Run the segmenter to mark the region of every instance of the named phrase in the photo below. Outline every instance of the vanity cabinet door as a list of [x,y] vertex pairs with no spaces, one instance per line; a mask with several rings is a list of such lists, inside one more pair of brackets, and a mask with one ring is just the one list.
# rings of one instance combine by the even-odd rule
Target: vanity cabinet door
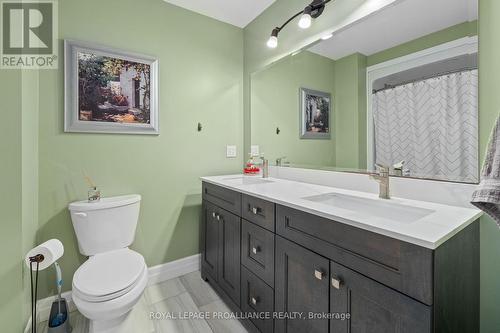
[[216,218],[219,224],[219,228],[218,237],[219,241],[218,248],[218,283],[220,286],[237,305],[240,306],[240,268],[241,259],[240,255],[241,241],[241,219],[237,216],[219,208]]
[[[275,308],[278,313],[287,314],[289,318],[275,320],[275,333],[303,333],[308,332],[321,333],[330,331],[328,319],[309,319],[309,314],[328,314],[329,310],[329,260],[281,237],[276,236],[276,264],[275,287]],[[303,318],[291,318],[295,313],[303,313]]]
[[[431,332],[431,307],[425,305],[379,283],[332,261],[330,271],[330,299],[331,308],[330,333],[337,333],[424,333]],[[342,320],[335,316],[350,313],[350,320]]]
[[217,207],[207,201],[203,201],[203,211],[200,242],[202,258],[201,257],[202,274],[206,278],[210,278],[215,281],[217,280],[218,260],[218,252],[219,242],[218,238],[219,230],[219,224],[216,218],[217,214]]

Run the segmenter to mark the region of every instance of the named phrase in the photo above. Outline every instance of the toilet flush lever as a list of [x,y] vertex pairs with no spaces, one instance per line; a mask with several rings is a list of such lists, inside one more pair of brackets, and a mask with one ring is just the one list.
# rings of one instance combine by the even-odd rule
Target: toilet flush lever
[[82,212],[78,212],[74,214],[76,215],[74,216],[83,217],[87,217],[87,214]]

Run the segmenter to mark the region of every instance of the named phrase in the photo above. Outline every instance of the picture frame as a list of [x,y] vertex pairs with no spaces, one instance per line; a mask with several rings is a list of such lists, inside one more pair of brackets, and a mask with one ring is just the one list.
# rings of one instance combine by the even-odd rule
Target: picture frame
[[320,139],[327,140],[331,139],[332,107],[332,98],[330,93],[304,88],[300,88],[300,139]]
[[157,58],[115,49],[92,43],[70,40],[64,40],[64,47],[65,58],[64,63],[65,108],[64,115],[64,132],[99,133],[130,134],[144,134],[159,135],[159,121],[158,80],[159,66]]

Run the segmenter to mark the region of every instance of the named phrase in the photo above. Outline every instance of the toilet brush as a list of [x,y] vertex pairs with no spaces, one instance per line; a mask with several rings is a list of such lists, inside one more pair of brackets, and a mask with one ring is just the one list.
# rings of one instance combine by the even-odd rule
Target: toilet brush
[[53,319],[52,317],[51,326],[54,326],[53,327],[61,325],[65,320],[65,318],[62,312],[61,311],[61,298],[62,276],[60,267],[58,263],[54,261],[54,265],[56,270],[56,282],[58,294],[58,298],[57,300],[58,306],[58,310],[57,314]]
[[56,272],[56,285],[58,294],[56,300],[52,304],[48,324],[48,333],[67,333],[71,332],[71,327],[69,323],[69,316],[67,303],[65,299],[61,295],[62,284],[63,282],[62,278],[61,269],[58,263],[54,261],[54,265]]

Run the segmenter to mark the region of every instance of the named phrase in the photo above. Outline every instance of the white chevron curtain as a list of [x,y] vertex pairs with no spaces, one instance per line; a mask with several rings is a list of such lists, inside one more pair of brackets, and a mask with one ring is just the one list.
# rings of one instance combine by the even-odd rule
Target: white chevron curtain
[[377,163],[390,166],[404,160],[405,166],[411,176],[457,181],[478,182],[478,69],[440,76],[380,91],[373,94],[373,107],[375,134],[375,159]]

